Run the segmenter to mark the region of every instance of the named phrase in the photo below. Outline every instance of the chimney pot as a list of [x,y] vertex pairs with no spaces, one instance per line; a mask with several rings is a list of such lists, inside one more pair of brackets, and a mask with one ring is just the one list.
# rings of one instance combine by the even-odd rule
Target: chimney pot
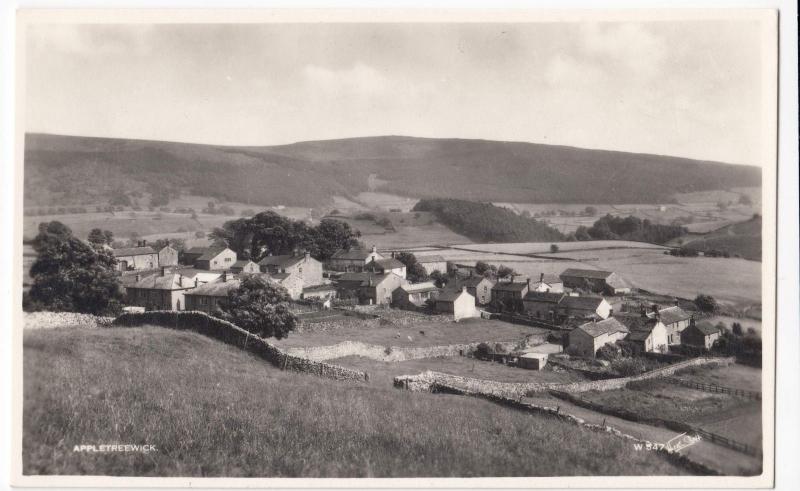
[[142,240],[142,245],[143,247],[147,246],[147,240],[145,239]]
[[544,273],[540,273],[540,283],[543,283]]

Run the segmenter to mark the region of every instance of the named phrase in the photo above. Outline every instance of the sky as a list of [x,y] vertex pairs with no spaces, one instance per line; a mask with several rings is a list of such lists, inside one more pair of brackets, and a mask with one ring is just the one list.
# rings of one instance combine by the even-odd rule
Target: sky
[[614,22],[569,22],[493,24],[459,23],[391,24],[168,24],[30,25],[27,32],[25,129],[29,132],[163,140],[226,145],[270,145],[312,140],[379,135],[397,135],[518,141],[662,154],[759,166],[762,147],[762,56],[759,24],[745,20],[709,21]]

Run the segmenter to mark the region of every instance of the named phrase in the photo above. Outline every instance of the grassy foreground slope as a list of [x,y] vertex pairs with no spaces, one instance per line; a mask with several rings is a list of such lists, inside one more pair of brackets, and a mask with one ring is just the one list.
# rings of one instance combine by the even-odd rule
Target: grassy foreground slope
[[[275,369],[250,354],[193,333],[171,331],[160,328],[30,331],[24,334],[24,425],[23,462],[25,474],[74,474],[85,475],[319,477],[608,475],[679,474],[684,472],[651,452],[636,452],[630,444],[609,434],[593,432],[550,418],[513,411],[482,400],[456,396],[418,394],[361,384],[335,382]],[[157,453],[73,453],[74,444],[154,444]]]

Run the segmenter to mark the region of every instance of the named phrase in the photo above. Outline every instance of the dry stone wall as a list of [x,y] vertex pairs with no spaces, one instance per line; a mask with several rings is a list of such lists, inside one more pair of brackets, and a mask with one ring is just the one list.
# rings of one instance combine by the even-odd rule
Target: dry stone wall
[[68,312],[23,312],[23,327],[26,329],[45,329],[68,328],[81,328],[94,329],[110,326],[114,319],[113,317],[104,317],[87,314]]
[[[458,356],[467,354],[474,351],[480,343],[472,343],[445,345],[425,347],[407,347],[383,346],[353,341],[345,341],[334,345],[311,347],[287,348],[285,352],[318,361],[329,360],[349,356],[360,356],[383,362],[398,362],[417,359]],[[508,342],[496,343],[492,342],[491,345],[500,344],[511,350],[518,342]]]
[[265,340],[229,322],[215,318],[203,312],[189,311],[149,311],[142,313],[125,313],[114,320],[113,326],[132,327],[151,325],[180,330],[191,330],[252,352],[276,366],[284,369],[313,374],[330,379],[360,381],[368,380],[367,373],[292,355],[272,345]]
[[444,384],[472,392],[515,399],[519,399],[527,394],[551,390],[555,390],[566,393],[578,393],[592,390],[604,391],[624,388],[628,383],[672,375],[676,371],[690,366],[705,365],[728,365],[734,362],[734,358],[721,358],[703,357],[689,360],[664,367],[636,376],[574,383],[518,383],[476,379],[429,371],[424,372],[418,375],[399,376],[394,379],[394,386],[414,391],[432,391],[435,386]]

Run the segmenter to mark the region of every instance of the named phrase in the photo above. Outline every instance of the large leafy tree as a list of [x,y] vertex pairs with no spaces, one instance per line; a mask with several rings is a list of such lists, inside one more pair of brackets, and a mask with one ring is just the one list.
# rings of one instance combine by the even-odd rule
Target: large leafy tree
[[122,298],[122,290],[115,267],[116,262],[110,251],[90,246],[72,235],[71,229],[59,222],[55,221],[40,225],[39,232],[33,243],[38,258],[31,267],[30,274],[33,279],[33,284],[27,298],[27,308],[39,310],[69,311],[96,314],[113,314],[119,310]]
[[107,230],[103,230],[99,228],[93,228],[90,232],[87,238],[88,242],[94,245],[98,246],[107,245],[111,245],[114,240],[112,231]]
[[395,255],[395,258],[401,262],[406,266],[406,271],[407,279],[412,282],[419,282],[427,280],[428,276],[426,271],[422,265],[418,261],[414,254],[409,252],[401,252]]
[[270,253],[274,255],[291,253],[295,250],[307,250],[316,258],[323,261],[328,259],[338,249],[348,249],[357,245],[360,234],[345,223],[337,220],[325,219],[316,227],[310,226],[305,222],[287,218],[271,211],[266,211],[249,218],[242,218],[226,222],[223,227],[217,228],[211,233],[210,237],[214,243],[226,245],[241,255],[248,254],[255,262]]
[[220,307],[216,315],[223,319],[227,320],[248,331],[264,338],[273,337],[280,339],[287,336],[296,327],[297,317],[290,309],[290,297],[287,291],[282,287],[272,283],[258,275],[247,275],[242,278],[239,288],[229,292],[227,304]]

